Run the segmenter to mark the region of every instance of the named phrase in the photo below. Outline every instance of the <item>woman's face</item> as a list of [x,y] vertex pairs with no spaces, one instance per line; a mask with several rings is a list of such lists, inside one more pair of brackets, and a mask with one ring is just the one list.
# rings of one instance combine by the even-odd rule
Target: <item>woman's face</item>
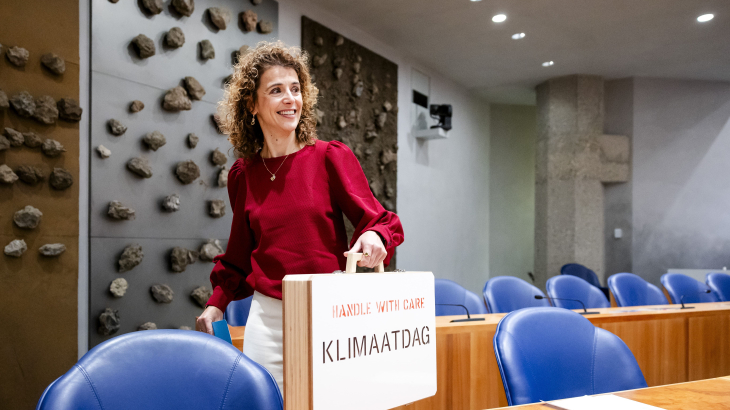
[[261,76],[257,92],[257,100],[254,107],[253,113],[265,131],[273,132],[278,134],[277,130],[284,131],[290,133],[295,131],[301,117],[302,99],[299,80],[296,71],[292,68],[287,68],[279,66],[274,66],[266,70]]

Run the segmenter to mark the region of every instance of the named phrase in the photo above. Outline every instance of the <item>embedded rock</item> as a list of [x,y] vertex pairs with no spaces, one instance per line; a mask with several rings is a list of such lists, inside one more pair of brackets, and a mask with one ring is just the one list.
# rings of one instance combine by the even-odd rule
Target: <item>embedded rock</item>
[[14,213],[13,221],[19,228],[28,229],[34,229],[38,226],[41,221],[42,216],[42,212],[36,208],[30,205]]
[[59,113],[56,101],[51,97],[46,95],[38,98],[35,101],[36,108],[32,117],[39,122],[46,125],[50,125],[56,123],[59,117]]
[[27,250],[27,246],[24,240],[20,239],[12,240],[8,245],[5,246],[4,251],[5,255],[15,257],[19,257]]
[[23,67],[27,64],[29,57],[29,51],[21,47],[14,46],[10,48],[6,51],[6,55],[9,61],[14,65],[18,67]]
[[222,128],[221,119],[219,115],[217,114],[213,114],[211,117],[215,128],[217,133],[222,134],[223,132]]
[[165,43],[168,47],[173,48],[178,48],[183,46],[185,42],[185,36],[181,28],[177,27],[174,27],[168,31],[165,37]]
[[111,294],[115,297],[120,298],[124,296],[128,288],[128,282],[123,278],[118,278],[111,282],[109,289]]
[[17,168],[15,172],[19,179],[27,184],[31,185],[35,185],[45,179],[45,176],[42,170],[34,166],[22,165]]
[[319,36],[315,38],[315,41],[314,41],[317,46],[322,46],[324,44],[323,39],[321,36]]
[[50,176],[49,182],[52,188],[59,190],[63,190],[68,188],[73,185],[73,177],[71,173],[67,170],[62,168],[54,168]]
[[25,132],[24,134],[23,132],[24,145],[30,148],[37,148],[41,146],[42,146],[43,140],[41,137],[33,132]]
[[57,55],[53,53],[46,53],[41,58],[41,62],[48,70],[57,75],[60,75],[64,73],[66,68],[64,59]]
[[227,187],[228,177],[228,170],[224,165],[219,172],[217,182],[219,187]]
[[257,5],[261,4],[263,0],[251,0],[251,2],[253,5]]
[[126,165],[129,170],[134,173],[144,178],[148,178],[152,177],[152,170],[146,158],[136,157],[129,160]]
[[143,110],[145,106],[143,102],[138,100],[133,100],[135,101],[132,101],[129,108],[130,112],[135,113]]
[[189,96],[192,100],[201,100],[206,93],[204,88],[194,77],[188,76],[184,78],[184,84],[186,89]]
[[344,39],[342,35],[338,35],[336,39],[335,45],[338,46],[340,46],[344,44]]
[[383,128],[387,120],[387,114],[386,112],[383,112],[379,113],[376,124],[377,124],[378,128],[381,129]]
[[258,31],[262,34],[268,34],[272,32],[273,30],[273,22],[272,22],[268,20],[262,20],[258,22]]
[[191,160],[187,160],[179,163],[176,168],[176,174],[179,180],[184,184],[188,184],[192,182],[200,176],[200,170],[198,166]]
[[193,0],[172,0],[171,4],[174,9],[179,13],[187,17],[189,17],[193,14],[195,5]]
[[102,145],[100,145],[97,147],[97,151],[100,157],[103,159],[109,158],[111,154],[111,151],[107,148]]
[[343,73],[343,69],[338,67],[338,68],[335,69],[333,75],[334,73],[335,78],[339,80],[341,77]]
[[328,55],[326,54],[324,54],[320,56],[315,56],[313,59],[313,63],[314,67],[318,67],[323,65],[326,61],[328,57]]
[[386,197],[391,198],[395,195],[395,190],[394,188],[389,181],[386,181],[386,191],[385,193]]
[[11,143],[4,135],[0,135],[0,151],[3,151],[9,149],[11,145]]
[[389,149],[388,149],[381,152],[380,159],[382,165],[388,165],[389,163],[397,161],[397,153],[394,152]]
[[250,52],[250,48],[248,45],[244,45],[240,47],[238,51],[238,57],[239,59],[244,56],[248,53]]
[[110,201],[107,214],[111,217],[118,220],[135,220],[135,210],[131,208],[123,206],[120,201]]
[[387,200],[383,202],[383,207],[387,210],[393,212],[396,210],[394,205],[392,201],[388,200]]
[[347,127],[347,121],[346,121],[344,116],[343,115],[339,115],[341,116],[338,116],[337,123],[338,129],[343,129]]
[[111,133],[116,136],[120,136],[124,134],[127,130],[127,127],[125,126],[119,121],[115,119],[110,119],[108,122],[108,126]]
[[26,91],[21,91],[11,97],[10,104],[19,116],[24,117],[32,117],[35,112],[36,107],[34,99],[31,94]]
[[163,108],[166,110],[175,112],[185,110],[190,110],[192,107],[192,103],[185,89],[181,86],[177,86],[167,91],[164,97]]
[[143,251],[141,246],[137,244],[133,244],[126,247],[123,252],[118,262],[118,272],[121,273],[126,272],[131,270],[137,266],[142,262],[144,255]]
[[356,96],[356,97],[360,97],[362,94],[364,90],[364,84],[362,81],[358,81],[353,87],[352,92],[352,94]]
[[355,62],[352,67],[354,72],[356,73],[360,73],[361,65],[361,63],[359,62]]
[[317,125],[322,124],[324,119],[325,113],[318,108],[315,108],[315,118]]
[[231,19],[231,13],[228,9],[224,8],[216,7],[212,7],[207,9],[208,15],[212,24],[220,30],[226,30],[227,26]]
[[200,54],[200,58],[207,60],[215,58],[215,50],[211,42],[206,39],[199,42]]
[[150,330],[156,330],[158,329],[156,324],[152,322],[145,322],[145,323],[139,326],[137,330],[139,331]]
[[205,308],[208,301],[212,295],[212,290],[204,286],[200,286],[191,292],[191,296],[198,304],[201,308]]
[[143,141],[151,150],[155,151],[166,144],[166,140],[163,134],[158,131],[154,131],[147,134],[143,137]]
[[111,3],[115,4],[120,0],[109,0]]
[[171,266],[172,271],[177,272],[182,272],[186,270],[187,265],[195,263],[199,256],[198,252],[193,250],[189,250],[184,248],[178,247],[174,247],[171,252],[170,260]]
[[392,108],[392,104],[388,101],[385,101],[383,104],[383,108],[386,112],[390,112]]
[[19,147],[23,145],[25,141],[23,134],[11,128],[6,127],[4,130],[4,136],[7,137],[10,146]]
[[217,147],[211,154],[210,158],[211,162],[215,165],[222,165],[226,164],[227,160],[226,155],[220,151],[219,151]]
[[9,102],[7,94],[2,90],[0,90],[0,109],[8,109],[10,105],[9,106]]
[[153,40],[143,34],[138,34],[132,41],[132,42],[139,57],[143,59],[148,58],[156,54],[156,48]]
[[51,139],[47,139],[42,143],[41,149],[44,154],[49,157],[56,157],[60,155],[64,152],[66,152],[66,150],[61,143],[55,140]]
[[199,251],[199,258],[204,261],[208,262],[212,262],[215,257],[221,254],[225,253],[225,251],[222,247],[219,240],[215,239],[209,239],[208,242],[202,245]]
[[174,292],[172,290],[168,285],[164,284],[156,284],[150,287],[150,291],[154,299],[159,303],[168,303],[172,302],[174,296]]
[[209,215],[214,218],[219,218],[225,216],[225,202],[219,199],[217,200],[211,200],[209,203]]
[[173,194],[166,197],[165,198],[162,203],[162,207],[165,211],[170,212],[174,212],[179,210],[180,202],[180,198],[178,194]]
[[187,138],[187,142],[189,147],[192,149],[196,147],[199,141],[199,137],[195,134],[194,133],[190,133]]
[[59,115],[61,119],[71,122],[80,122],[83,111],[76,100],[72,98],[63,98],[57,102],[57,107],[59,110]]
[[243,31],[250,32],[255,30],[258,22],[258,18],[257,13],[252,10],[248,10],[241,14],[241,22],[243,27]]
[[144,9],[151,14],[154,15],[160,14],[163,10],[163,0],[141,0],[141,3]]
[[53,257],[58,256],[66,251],[66,246],[61,243],[57,243],[53,244],[46,244],[39,248],[40,254],[47,257]]
[[12,184],[18,180],[19,178],[13,171],[11,168],[4,164],[0,165],[0,183],[5,184]]
[[381,196],[383,188],[382,181],[378,179],[377,179],[372,182],[369,184],[371,190],[373,194],[376,198]]
[[120,326],[120,317],[117,309],[106,308],[103,313],[99,317],[99,322],[98,333],[105,336],[109,336],[115,334],[119,330]]

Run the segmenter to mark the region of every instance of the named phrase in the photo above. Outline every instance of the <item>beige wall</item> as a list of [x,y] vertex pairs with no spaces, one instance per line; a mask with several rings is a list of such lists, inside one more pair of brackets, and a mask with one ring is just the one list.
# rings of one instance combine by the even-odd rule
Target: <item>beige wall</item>
[[[13,258],[0,253],[0,319],[3,329],[0,333],[0,405],[3,409],[33,409],[45,386],[69,369],[77,361],[77,318],[79,158],[79,124],[60,121],[55,125],[45,126],[31,119],[20,118],[11,110],[0,111],[0,130],[9,127],[22,131],[32,130],[40,135],[60,141],[68,151],[56,158],[45,157],[39,149],[15,148],[0,152],[0,161],[14,169],[20,165],[35,165],[49,175],[54,166],[66,168],[74,175],[74,186],[64,191],[53,191],[47,182],[32,187],[19,181],[12,185],[0,185],[0,246],[4,248],[12,239],[25,239],[29,250],[20,258]],[[3,46],[3,55],[0,64],[0,88],[10,96],[25,89],[35,97],[46,94],[57,100],[68,96],[79,100],[79,2],[68,0],[24,0],[20,1],[0,1],[0,42]],[[30,204],[44,212],[39,228],[30,231],[17,228],[12,221],[13,212]],[[66,72],[59,78],[41,67],[40,56],[48,52],[53,52],[66,59]],[[30,51],[30,61],[21,69],[10,64],[4,56],[6,48],[15,44]],[[66,244],[67,251],[58,258],[44,258],[37,251],[45,243],[60,243]]]

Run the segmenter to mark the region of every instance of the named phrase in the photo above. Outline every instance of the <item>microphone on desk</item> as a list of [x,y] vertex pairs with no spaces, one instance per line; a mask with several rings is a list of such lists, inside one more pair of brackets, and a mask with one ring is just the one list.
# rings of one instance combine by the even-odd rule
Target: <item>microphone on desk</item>
[[[552,300],[560,300],[573,301],[577,302],[581,304],[584,310],[584,312],[577,312],[582,315],[591,314],[597,314],[600,312],[588,312],[583,302],[579,300],[575,299],[559,298],[554,298],[553,296]],[[546,297],[539,295],[535,295],[534,298],[539,300],[544,299],[546,299]]]
[[458,322],[479,321],[483,321],[486,319],[482,318],[471,318],[468,310],[464,305],[458,304],[436,304],[434,305],[441,306],[459,306],[465,309],[465,310],[467,314],[467,319],[455,319],[450,322],[454,322]]
[[706,289],[698,292],[687,294],[689,295],[682,295],[680,299],[680,302],[682,306],[681,309],[690,309],[695,307],[691,306],[693,307],[686,307],[683,302],[684,297],[686,296],[690,296],[698,294],[708,293],[712,293],[710,289]]

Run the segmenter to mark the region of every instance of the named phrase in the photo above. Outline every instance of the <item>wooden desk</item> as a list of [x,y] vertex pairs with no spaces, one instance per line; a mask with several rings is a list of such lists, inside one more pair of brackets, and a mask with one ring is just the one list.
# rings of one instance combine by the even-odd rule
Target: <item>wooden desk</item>
[[[712,378],[730,375],[730,302],[691,304],[695,309],[679,310],[679,305],[597,309],[589,309],[602,313],[586,316],[594,325],[605,329],[619,336],[633,352],[650,387]],[[497,324],[505,314],[471,315],[485,318],[484,322],[471,322],[449,323],[452,319],[464,316],[436,317],[436,332],[438,379],[438,390],[435,396],[398,408],[402,410],[469,409],[477,410],[508,406],[493,349],[493,339]]]
[[[614,395],[661,408],[667,410],[709,410],[730,409],[730,379],[726,377],[718,378],[640,389],[614,393]],[[555,407],[540,403],[509,407],[504,407],[501,409],[542,410],[555,409]]]

